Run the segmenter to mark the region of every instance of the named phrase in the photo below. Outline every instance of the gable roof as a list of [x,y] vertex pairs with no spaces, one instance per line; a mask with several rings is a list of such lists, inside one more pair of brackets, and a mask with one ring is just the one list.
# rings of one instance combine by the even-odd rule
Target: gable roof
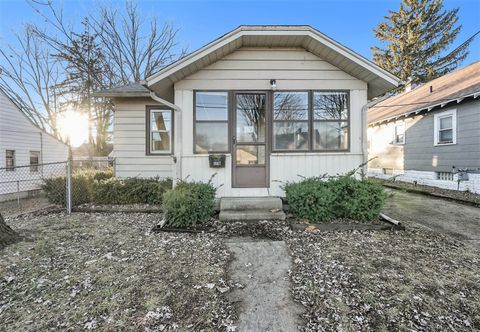
[[466,98],[476,98],[480,96],[480,60],[468,66],[445,75],[431,81],[408,92],[405,92],[381,101],[369,108],[368,115],[368,120],[369,124],[375,124],[380,122],[392,120],[403,116],[407,116],[425,111],[429,111],[437,107],[441,108],[452,102],[460,102]]
[[369,87],[369,99],[382,94],[398,86],[400,80],[392,74],[355,52],[309,26],[286,26],[282,25],[266,26],[247,26],[243,25],[173,63],[147,78],[144,82],[148,87],[155,86],[155,90],[160,91],[168,90],[174,83],[190,75],[211,64],[242,47],[301,47],[323,59],[354,77],[368,83]]

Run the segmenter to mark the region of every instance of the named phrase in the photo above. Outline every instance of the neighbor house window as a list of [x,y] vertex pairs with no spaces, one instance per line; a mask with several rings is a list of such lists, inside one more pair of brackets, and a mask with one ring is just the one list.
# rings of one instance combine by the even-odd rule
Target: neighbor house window
[[9,171],[14,171],[15,169],[15,150],[6,150],[6,170]]
[[38,151],[30,151],[30,172],[38,172],[39,166],[40,152]]
[[309,96],[308,92],[275,92],[273,100],[273,144],[274,150],[281,150],[300,151],[309,149]]
[[452,172],[436,172],[437,178],[437,180],[449,181],[453,181],[454,180],[454,176]]
[[228,152],[229,148],[228,123],[228,92],[195,92],[195,126],[194,153]]
[[448,111],[442,112],[434,115],[434,145],[455,144],[456,142],[456,110],[450,110]]
[[313,92],[313,150],[348,150],[349,128],[349,117],[348,96],[348,92]]
[[393,144],[405,144],[405,123],[402,122],[394,125],[394,131]]
[[150,154],[168,154],[172,152],[172,111],[165,109],[149,109],[149,137],[148,146]]

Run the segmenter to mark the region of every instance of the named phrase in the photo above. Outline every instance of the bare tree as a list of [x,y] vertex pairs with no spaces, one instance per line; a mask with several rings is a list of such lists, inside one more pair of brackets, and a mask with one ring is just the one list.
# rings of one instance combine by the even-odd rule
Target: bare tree
[[56,86],[61,79],[60,72],[60,63],[50,55],[48,48],[43,45],[42,40],[35,35],[31,26],[27,26],[22,33],[17,35],[17,47],[10,46],[0,49],[0,87],[37,126],[50,132],[55,136],[60,138],[60,134],[57,126],[58,111],[57,104],[57,95]]
[[[112,7],[102,6],[83,19],[84,32],[79,33],[74,31],[73,27],[65,22],[62,9],[55,8],[50,0],[44,3],[32,1],[32,6],[38,14],[42,16],[47,25],[48,29],[35,28],[35,35],[40,38],[54,50],[56,59],[63,63],[68,74],[62,83],[62,87],[69,86],[68,93],[72,98],[77,92],[77,103],[85,105],[90,124],[94,126],[90,131],[89,142],[93,144],[98,152],[102,151],[109,136],[108,132],[112,113],[112,106],[109,100],[91,97],[93,91],[112,87],[144,79],[185,54],[185,50],[174,52],[177,46],[175,42],[178,31],[169,23],[160,24],[157,18],[153,17],[146,23],[141,19],[141,15],[134,4],[126,2],[123,11]],[[93,140],[93,131],[97,133]]]

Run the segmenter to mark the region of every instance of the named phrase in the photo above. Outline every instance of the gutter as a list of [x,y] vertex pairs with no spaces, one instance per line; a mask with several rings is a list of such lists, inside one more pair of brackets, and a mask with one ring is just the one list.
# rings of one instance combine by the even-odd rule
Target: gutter
[[[176,124],[177,128],[174,128],[174,132],[179,139],[176,140],[174,147],[174,154],[173,158],[176,169],[175,173],[177,177],[173,179],[174,185],[178,179],[182,179],[182,157],[181,153],[182,149],[182,122],[181,118],[180,118],[173,122]],[[150,91],[150,97],[154,100],[162,104],[171,108],[176,112],[180,113],[182,108],[158,96],[154,91]]]
[[368,168],[367,161],[368,163],[368,143],[367,143],[368,117],[367,119],[368,114],[369,104],[367,103],[362,107],[361,111],[361,115],[362,119],[361,118],[362,126],[361,144],[362,150],[362,171],[364,176],[366,176]]

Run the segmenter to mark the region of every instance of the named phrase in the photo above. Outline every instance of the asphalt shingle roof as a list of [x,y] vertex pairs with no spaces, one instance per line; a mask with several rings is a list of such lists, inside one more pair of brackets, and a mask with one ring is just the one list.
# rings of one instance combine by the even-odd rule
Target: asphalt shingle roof
[[450,102],[459,101],[466,97],[477,96],[480,91],[480,60],[468,66],[445,75],[422,85],[408,92],[405,92],[386,99],[369,108],[368,115],[368,123],[372,124],[397,118],[397,117],[432,109],[438,106],[442,107]]

